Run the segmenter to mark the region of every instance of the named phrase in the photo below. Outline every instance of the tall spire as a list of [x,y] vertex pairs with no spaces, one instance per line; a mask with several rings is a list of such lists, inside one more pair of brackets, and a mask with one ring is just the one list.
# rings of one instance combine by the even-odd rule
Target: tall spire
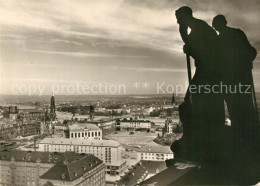
[[51,101],[50,110],[50,115],[52,120],[55,120],[56,119],[55,104],[55,100],[53,92],[52,93]]

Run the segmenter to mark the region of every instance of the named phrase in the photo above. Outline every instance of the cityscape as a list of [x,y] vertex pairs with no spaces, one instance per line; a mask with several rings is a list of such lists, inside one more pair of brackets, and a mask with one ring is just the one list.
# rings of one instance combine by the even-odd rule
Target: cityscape
[[2,96],[0,118],[1,130],[1,149],[3,153],[0,157],[1,169],[1,184],[41,185],[51,183],[55,185],[63,183],[67,185],[136,185],[166,169],[165,160],[175,158],[169,147],[173,141],[182,137],[182,125],[179,121],[177,99],[175,104],[171,104],[171,95],[160,96],[156,95],[142,96],[123,96],[118,98],[113,96],[93,96],[89,98],[77,96],[58,96],[52,95],[38,98],[34,97],[35,101],[29,102],[21,96]]

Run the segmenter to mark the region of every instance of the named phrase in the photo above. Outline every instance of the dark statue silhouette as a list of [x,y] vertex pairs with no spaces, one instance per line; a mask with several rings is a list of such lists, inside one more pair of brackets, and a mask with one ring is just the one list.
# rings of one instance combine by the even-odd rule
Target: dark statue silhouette
[[[244,32],[239,29],[232,28],[227,26],[227,21],[223,15],[217,15],[213,20],[212,26],[219,32],[218,42],[219,54],[220,59],[219,64],[221,68],[221,80],[223,84],[230,85],[234,87],[238,87],[240,83],[243,87],[241,92],[237,91],[233,93],[228,92],[224,92],[223,95],[226,102],[232,125],[231,127],[235,137],[244,139],[249,140],[254,136],[255,131],[258,124],[258,112],[256,107],[253,103],[253,80],[251,71],[253,67],[252,63],[255,58],[257,53],[255,49],[250,44]],[[254,140],[252,139],[251,145]]]
[[[223,15],[216,16],[213,21],[213,26],[215,30],[205,22],[194,17],[191,8],[184,6],[175,11],[181,37],[185,44],[183,50],[187,57],[189,81],[189,87],[185,96],[184,101],[179,107],[180,120],[183,124],[184,129],[182,138],[171,145],[171,149],[174,153],[176,160],[183,160],[197,163],[212,167],[208,170],[218,175],[215,179],[223,179],[218,177],[222,173],[226,180],[220,184],[254,184],[260,179],[257,171],[260,160],[257,156],[258,151],[258,133],[259,129],[258,114],[253,83],[252,72],[252,63],[256,56],[256,51],[250,44],[244,32],[238,29],[227,27],[227,21]],[[196,68],[194,76],[191,79],[189,60],[190,56],[194,59]],[[224,102],[226,103],[231,121],[231,127],[225,125],[225,111]],[[234,92],[234,88],[241,86],[240,89]],[[188,35],[188,28],[191,30]],[[229,90],[230,86],[233,91]],[[221,89],[221,85],[225,85]]]

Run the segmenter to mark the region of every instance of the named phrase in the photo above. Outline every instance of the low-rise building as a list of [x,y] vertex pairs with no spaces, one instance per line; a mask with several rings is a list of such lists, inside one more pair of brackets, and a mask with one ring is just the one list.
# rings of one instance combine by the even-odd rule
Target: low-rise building
[[102,130],[100,128],[93,124],[80,123],[76,123],[78,124],[69,125],[69,138],[85,139],[94,140],[102,140]]
[[173,159],[174,157],[173,152],[171,151],[169,146],[153,146],[147,145],[137,151],[137,158],[140,160],[158,161],[164,161],[168,159]]
[[120,121],[120,128],[123,129],[150,129],[151,127],[151,122],[148,120],[138,120],[128,119],[124,119]]
[[122,160],[121,155],[121,145],[117,142],[113,140],[87,140],[83,139],[63,138],[46,138],[39,142],[39,151],[50,152],[65,152],[69,151],[79,153],[86,153],[91,154],[97,157],[103,161],[105,163],[106,167],[106,173],[112,175],[120,175],[124,170],[126,166],[126,162]]
[[99,128],[106,129],[110,129],[115,123],[115,119],[111,118],[104,118],[102,119],[91,121],[86,122],[89,124],[93,124],[99,127]]
[[100,159],[88,154],[66,153],[33,152],[17,151],[11,151],[7,152],[0,152],[0,185],[13,185],[26,186],[31,185],[38,186],[43,185],[47,183],[50,185],[68,185],[72,186],[77,185],[105,185],[105,166]]

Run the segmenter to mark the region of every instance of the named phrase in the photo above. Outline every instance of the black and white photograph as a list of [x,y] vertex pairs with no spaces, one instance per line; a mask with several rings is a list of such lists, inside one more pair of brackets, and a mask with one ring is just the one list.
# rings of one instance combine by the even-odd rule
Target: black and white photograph
[[260,0],[72,0],[0,0],[0,186],[164,186],[187,185],[260,185],[260,8]]

